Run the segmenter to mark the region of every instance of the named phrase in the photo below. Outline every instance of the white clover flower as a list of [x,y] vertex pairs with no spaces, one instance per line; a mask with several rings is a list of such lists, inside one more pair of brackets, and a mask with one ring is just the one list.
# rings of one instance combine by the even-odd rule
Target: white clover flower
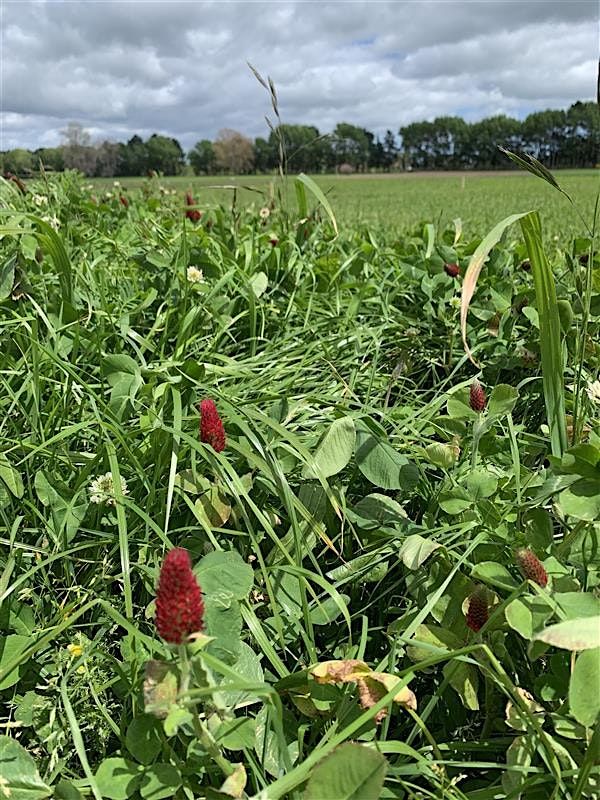
[[590,400],[596,403],[600,403],[600,380],[596,380],[596,381],[589,383],[586,389],[587,394]]
[[117,188],[121,186],[120,182],[117,180],[113,182],[113,187]]
[[[115,497],[113,477],[111,472],[108,472],[103,475],[99,476],[91,481],[89,488],[91,502],[97,504],[105,503],[106,505],[115,506]],[[121,493],[124,495],[128,494],[128,490],[126,482],[124,478],[120,475]]]
[[55,216],[42,216],[43,221],[47,222],[54,230],[58,231],[60,227],[60,220]]
[[264,220],[268,219],[271,213],[269,208],[268,207],[264,207],[260,209],[259,214],[260,218]]
[[203,282],[203,271],[194,266],[189,266],[186,273],[187,279],[190,283],[199,283]]
[[37,206],[47,205],[48,203],[48,197],[44,195],[37,194],[33,194],[32,199],[33,203]]

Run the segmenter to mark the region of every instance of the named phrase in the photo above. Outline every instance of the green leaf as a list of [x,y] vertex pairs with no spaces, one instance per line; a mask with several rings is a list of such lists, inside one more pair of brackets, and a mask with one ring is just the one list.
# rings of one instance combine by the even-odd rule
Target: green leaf
[[448,680],[453,689],[457,692],[465,708],[474,711],[479,710],[478,691],[479,682],[477,669],[474,665],[459,661],[452,661],[445,664],[443,670],[444,675]]
[[329,477],[337,474],[350,462],[354,448],[356,435],[354,422],[351,417],[347,416],[334,421],[318,446],[311,464],[306,466],[303,471],[303,478],[315,478],[319,475]]
[[313,179],[301,172],[296,178],[296,182],[299,182],[305,186],[315,197],[322,206],[327,214],[331,222],[337,237],[338,233],[338,228],[335,216],[331,206],[325,195],[319,186],[315,182]]
[[141,782],[141,766],[122,758],[108,758],[101,763],[96,773],[96,782],[102,796],[108,800],[126,800],[136,792]]
[[418,471],[415,465],[404,456],[400,454],[386,441],[380,436],[375,435],[372,431],[363,421],[359,421],[356,426],[356,464],[365,478],[378,487],[390,490],[397,489],[410,490],[418,481]]
[[414,534],[407,537],[402,544],[399,550],[398,554],[403,563],[408,569],[415,570],[419,568],[435,550],[442,546],[432,540],[428,540],[418,534]]
[[511,590],[517,588],[518,584],[507,569],[502,565],[496,562],[486,561],[475,565],[472,570],[471,575],[474,579],[502,589]]
[[239,602],[231,592],[223,591],[219,592],[214,591],[204,597],[205,607],[204,619],[207,635],[214,638],[207,647],[207,652],[229,664],[233,664],[240,654],[240,637],[242,625],[242,619]]
[[2,453],[0,456],[0,479],[2,479],[11,493],[19,499],[23,496],[24,490],[22,479],[19,472],[11,465],[6,455]]
[[254,580],[254,575],[252,567],[244,561],[238,551],[215,551],[207,554],[194,566],[194,573],[204,594],[208,596],[225,591],[232,596],[239,600],[246,598],[252,588]]
[[16,258],[3,258],[0,264],[0,300],[3,300],[10,296],[12,290],[15,282],[15,272]]
[[[25,650],[30,643],[30,637],[14,634],[3,637],[0,638],[0,672],[7,668],[8,664],[14,659],[19,657],[21,653]],[[16,684],[19,680],[19,666],[17,666],[0,681],[0,690],[4,690]]]
[[21,744],[9,736],[0,735],[0,797],[12,800],[38,800],[52,796],[52,789],[41,779],[34,760]]
[[172,798],[181,784],[181,775],[175,767],[169,764],[158,763],[153,765],[145,770],[140,785],[140,792],[141,796],[150,800],[161,800],[164,798]]
[[145,714],[134,718],[128,726],[126,734],[126,744],[129,751],[134,758],[142,764],[150,764],[157,756],[161,748],[160,726],[156,718],[148,714]]
[[600,598],[591,593],[576,591],[571,592],[558,592],[554,594],[554,599],[569,619],[575,619],[589,616],[593,617],[595,616],[600,617]]
[[589,522],[600,518],[600,484],[598,479],[583,479],[575,482],[561,492],[558,497],[558,504],[564,515]]
[[488,417],[492,417],[496,418],[505,416],[513,410],[518,398],[518,390],[510,385],[504,384],[498,384],[493,389],[488,402],[487,411]]
[[514,600],[506,607],[505,612],[506,619],[509,625],[521,635],[524,639],[531,640],[536,632],[541,629],[553,613],[552,607],[550,607],[542,597],[522,597]]
[[404,523],[408,518],[404,508],[396,501],[386,495],[376,493],[372,493],[360,500],[353,508],[354,513],[365,520],[370,520],[380,525],[391,525]]
[[191,727],[193,723],[193,717],[191,712],[187,709],[174,703],[171,707],[163,723],[163,729],[166,736],[170,738],[176,735],[181,727]]
[[551,626],[536,635],[535,639],[557,647],[573,651],[588,650],[600,648],[600,616],[595,616],[566,621]]
[[567,437],[564,398],[564,369],[560,319],[558,311],[554,276],[543,247],[542,233],[540,219],[537,212],[531,212],[521,219],[521,225],[531,264],[540,323],[540,345],[544,396],[553,456],[559,457],[567,447]]
[[251,717],[237,717],[222,723],[215,734],[215,739],[220,746],[226,749],[234,751],[245,749],[250,749],[254,746],[255,738],[255,720]]
[[[343,613],[339,606],[339,602],[337,598],[332,597],[328,597],[318,603],[314,602],[309,609],[310,618],[313,625],[327,625],[334,621]],[[341,594],[340,597],[347,606],[350,599],[348,595]]]
[[250,279],[250,285],[254,294],[256,298],[259,298],[265,291],[268,285],[268,280],[267,276],[264,272],[260,271],[252,276]]
[[444,492],[439,495],[438,502],[441,509],[451,515],[456,515],[461,513],[471,507],[473,500],[466,491],[457,485],[452,491]]
[[[251,648],[247,643],[242,641],[240,642],[238,658],[232,666],[232,670],[246,681],[253,684],[261,684],[264,680],[264,673],[261,664],[261,659]],[[237,692],[221,692],[225,705],[230,708],[237,709],[251,705],[260,701],[260,699],[257,695],[243,691]]]
[[485,468],[476,468],[469,472],[466,481],[468,491],[474,500],[481,498],[487,498],[494,494],[498,485],[498,478]]
[[304,800],[379,800],[387,768],[387,762],[384,756],[375,750],[356,743],[346,742],[337,748],[316,765],[308,781],[304,794]]
[[460,323],[463,342],[468,358],[473,361],[472,353],[467,342],[467,315],[470,303],[475,290],[480,272],[492,249],[499,241],[508,227],[525,216],[525,213],[512,215],[499,222],[481,242],[472,255],[463,280],[462,288],[460,314]]
[[448,443],[444,443],[434,442],[426,447],[424,450],[425,455],[428,461],[435,466],[445,469],[451,468],[456,462],[460,453],[459,448],[455,445]]
[[[423,624],[418,626],[411,640],[407,647],[407,655],[411,660],[416,662],[426,660],[436,653],[433,648],[444,650],[450,650],[459,649],[464,645],[459,637],[450,630],[436,625],[427,625]],[[419,646],[422,642],[427,647]]]
[[571,713],[579,723],[587,727],[592,727],[600,713],[600,693],[597,689],[600,678],[600,648],[593,648],[578,654],[569,684],[569,704]]

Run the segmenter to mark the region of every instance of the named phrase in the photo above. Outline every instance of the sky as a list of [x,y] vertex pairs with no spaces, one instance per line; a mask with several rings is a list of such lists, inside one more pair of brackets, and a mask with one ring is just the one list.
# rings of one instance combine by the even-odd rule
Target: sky
[[522,118],[534,110],[565,108],[577,100],[591,100],[595,97],[599,36],[600,0],[447,0],[267,1],[129,0],[0,0],[0,148],[55,146],[61,142],[61,132],[71,120],[81,123],[95,140],[125,141],[136,133],[146,138],[154,132],[176,137],[187,151],[200,139],[215,139],[220,129],[232,128],[252,137],[269,135],[265,115],[274,120],[268,94],[248,68],[247,61],[275,82],[283,122],[313,124],[324,134],[344,120],[380,134],[413,121],[457,114],[471,121],[500,113]]

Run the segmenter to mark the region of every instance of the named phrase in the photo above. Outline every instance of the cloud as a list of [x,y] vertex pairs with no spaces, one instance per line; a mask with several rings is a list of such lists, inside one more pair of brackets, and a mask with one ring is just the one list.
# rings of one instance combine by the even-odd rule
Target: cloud
[[71,119],[81,122],[98,139],[125,140],[135,133],[146,136],[155,131],[177,137],[186,149],[202,138],[214,139],[221,128],[235,128],[251,136],[269,134],[263,115],[271,113],[268,95],[248,70],[246,60],[274,78],[284,121],[315,124],[324,133],[340,122],[349,121],[379,133],[419,119],[463,112],[472,120],[494,113],[522,114],[548,107],[566,107],[576,100],[594,97],[597,50],[597,0],[571,0],[567,2],[455,2],[451,0],[403,2],[204,2],[144,2],[140,0],[39,0],[16,2],[4,0],[1,49],[2,121],[0,149],[59,144],[60,132]]

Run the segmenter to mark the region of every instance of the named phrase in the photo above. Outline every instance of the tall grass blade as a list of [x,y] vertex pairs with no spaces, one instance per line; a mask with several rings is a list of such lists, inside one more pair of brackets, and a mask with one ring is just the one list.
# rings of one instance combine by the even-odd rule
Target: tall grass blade
[[496,225],[481,242],[473,254],[465,274],[462,288],[460,316],[461,333],[465,351],[469,359],[477,366],[467,341],[466,330],[468,309],[477,285],[479,274],[493,247],[497,244],[508,227],[525,216],[529,212],[524,212],[507,217]]
[[531,265],[535,288],[540,330],[540,343],[544,394],[553,455],[560,457],[567,446],[567,437],[564,398],[564,367],[561,344],[560,321],[558,312],[555,283],[543,246],[540,218],[537,212],[531,212],[520,220]]
[[337,236],[339,233],[337,222],[332,208],[324,193],[312,178],[301,172],[296,178],[296,182],[304,184],[315,197],[322,206],[327,214],[331,222]]

